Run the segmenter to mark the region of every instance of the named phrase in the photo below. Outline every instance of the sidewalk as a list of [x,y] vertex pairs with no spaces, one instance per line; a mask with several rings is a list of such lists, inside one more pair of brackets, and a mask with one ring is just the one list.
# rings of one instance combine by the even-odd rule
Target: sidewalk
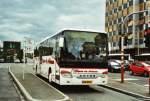
[[144,86],[133,83],[126,81],[124,81],[124,83],[119,82],[121,81],[114,80],[110,78],[108,81],[108,84],[106,85],[102,85],[103,87],[118,91],[119,92],[129,95],[135,97],[139,98],[150,99],[149,90],[149,88],[148,87],[144,87]]
[[10,73],[11,71],[13,76],[14,74],[14,79],[16,76],[16,78],[20,83],[19,88],[23,89],[22,91],[26,97],[28,99],[26,100],[35,101],[69,101],[69,98],[65,95],[48,84],[41,80],[37,77],[34,75],[33,75],[31,71],[32,71],[31,65],[29,65],[25,67],[24,68],[24,81],[23,78],[23,65],[19,64],[15,64],[10,67]]
[[14,86],[13,81],[10,76],[8,72],[8,69],[6,68],[0,68],[0,101],[20,101],[21,99],[16,89],[15,88],[15,84]]

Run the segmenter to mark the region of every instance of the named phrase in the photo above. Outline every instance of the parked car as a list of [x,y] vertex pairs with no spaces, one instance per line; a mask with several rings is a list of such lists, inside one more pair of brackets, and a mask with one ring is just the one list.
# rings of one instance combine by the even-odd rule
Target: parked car
[[121,68],[121,67],[120,63],[117,62],[113,60],[109,60],[108,63],[108,70],[111,72],[120,72]]
[[[113,59],[108,61],[108,67],[110,68],[108,68],[110,72],[120,72],[121,70],[121,62],[122,64],[121,60],[117,60]],[[129,70],[129,64],[126,62],[124,62],[124,70]]]
[[137,61],[138,62],[133,62],[130,66],[130,74],[132,75],[136,74],[140,75],[144,75],[146,78],[149,74],[150,68],[150,63],[149,62]]
[[[129,70],[129,61],[128,60],[124,60],[124,68],[125,70]],[[120,66],[122,62],[121,61],[121,60],[113,60],[116,62],[120,64]]]

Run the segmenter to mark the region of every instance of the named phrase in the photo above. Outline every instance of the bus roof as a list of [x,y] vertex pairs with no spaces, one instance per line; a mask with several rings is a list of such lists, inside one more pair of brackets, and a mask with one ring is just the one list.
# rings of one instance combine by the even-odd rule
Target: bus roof
[[39,42],[34,46],[36,46],[48,39],[54,36],[64,32],[72,31],[73,33],[73,31],[82,32],[87,32],[98,33],[102,33],[106,34],[106,32],[104,32],[92,31],[80,29],[66,29],[62,30],[55,34],[48,36]]

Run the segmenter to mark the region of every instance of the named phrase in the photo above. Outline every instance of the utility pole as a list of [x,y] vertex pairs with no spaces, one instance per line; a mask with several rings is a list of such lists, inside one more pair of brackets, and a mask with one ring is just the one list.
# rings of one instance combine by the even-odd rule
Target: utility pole
[[122,34],[121,39],[121,83],[124,83],[124,36]]
[[121,62],[122,60],[121,65],[121,83],[124,83],[124,42],[123,44],[124,40],[124,24],[128,17],[132,15],[142,13],[147,11],[149,10],[144,10],[140,11],[134,12],[128,15],[123,19],[122,26],[122,30],[121,43],[122,41],[121,46],[121,55],[122,53],[121,58]]
[[24,48],[23,55],[24,59],[23,72],[23,81],[24,79],[24,69],[26,64],[25,60],[26,62],[26,39],[24,39]]

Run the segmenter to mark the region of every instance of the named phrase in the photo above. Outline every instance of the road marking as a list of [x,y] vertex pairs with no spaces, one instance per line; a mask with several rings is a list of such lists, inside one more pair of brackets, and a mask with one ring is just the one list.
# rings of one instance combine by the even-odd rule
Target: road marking
[[150,85],[147,84],[145,85],[144,86],[144,87],[148,87]]
[[[132,78],[126,78],[123,80],[130,81],[134,81],[135,79],[135,81],[140,79]],[[115,79],[113,80],[119,81],[122,79]]]

